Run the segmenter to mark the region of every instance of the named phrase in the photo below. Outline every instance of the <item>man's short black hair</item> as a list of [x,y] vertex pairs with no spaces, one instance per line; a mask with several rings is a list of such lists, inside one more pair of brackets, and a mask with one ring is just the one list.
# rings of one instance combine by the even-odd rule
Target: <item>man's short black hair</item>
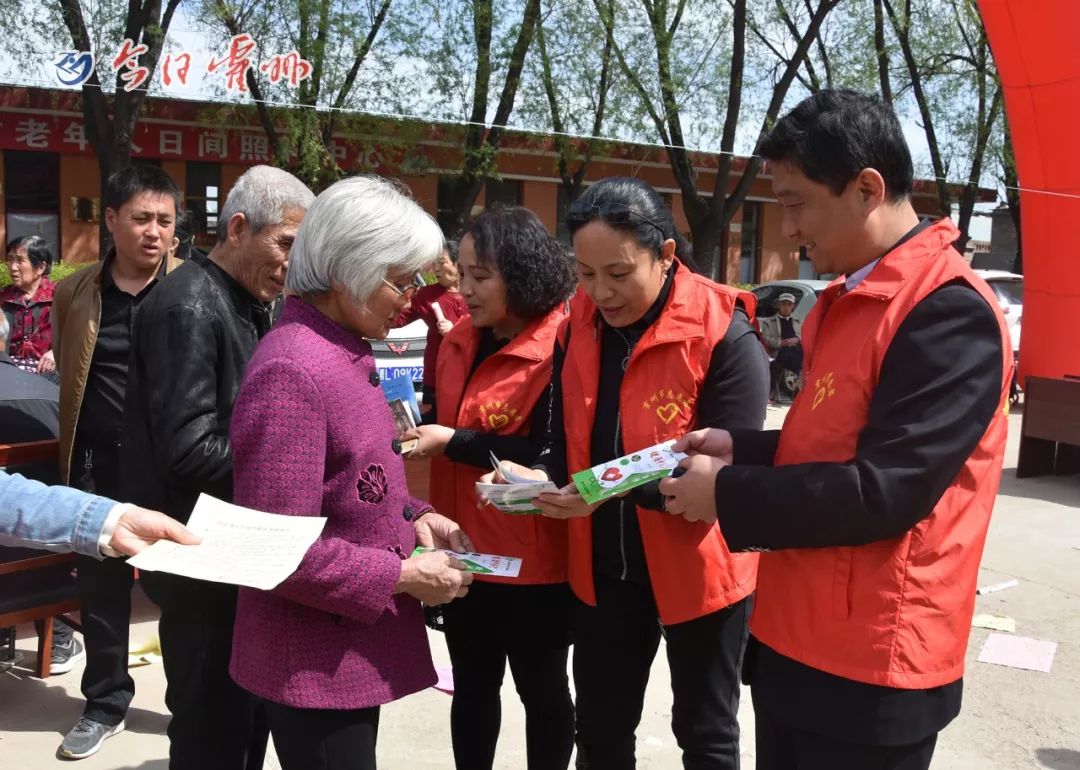
[[825,185],[839,195],[863,169],[872,168],[884,178],[888,198],[895,201],[910,197],[913,183],[913,167],[910,153],[899,121],[891,107],[875,96],[848,90],[826,89],[805,99],[779,120],[771,131],[759,144],[756,153],[768,161],[782,161],[793,165],[810,180]]
[[506,285],[506,301],[508,310],[517,317],[527,321],[544,316],[569,297],[576,284],[576,270],[561,246],[532,211],[518,206],[497,206],[482,213],[466,227],[461,236],[472,235],[478,261],[481,265],[497,267]]
[[152,192],[172,197],[177,214],[181,209],[181,194],[177,183],[159,167],[143,163],[132,163],[132,164],[110,175],[106,186],[104,203],[106,208],[117,210],[135,196],[144,192]]

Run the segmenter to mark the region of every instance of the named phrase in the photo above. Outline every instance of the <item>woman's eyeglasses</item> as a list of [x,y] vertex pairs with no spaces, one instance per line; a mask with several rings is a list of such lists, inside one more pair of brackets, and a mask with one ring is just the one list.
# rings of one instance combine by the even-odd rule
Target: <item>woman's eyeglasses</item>
[[626,204],[615,202],[609,202],[594,204],[579,200],[570,205],[567,212],[567,223],[583,225],[594,219],[599,218],[611,225],[636,225],[640,223],[645,223],[655,228],[664,240],[669,237],[661,226]]
[[417,285],[410,283],[408,286],[404,287],[399,286],[384,278],[382,280],[384,284],[390,288],[400,297],[407,299],[411,298],[417,290]]

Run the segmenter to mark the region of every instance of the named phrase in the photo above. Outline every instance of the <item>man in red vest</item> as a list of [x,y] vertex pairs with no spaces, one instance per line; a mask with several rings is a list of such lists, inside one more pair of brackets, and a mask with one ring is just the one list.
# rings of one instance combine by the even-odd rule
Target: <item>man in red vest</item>
[[677,447],[690,452],[682,476],[662,482],[668,511],[694,521],[717,521],[730,549],[762,552],[744,680],[752,684],[758,769],[928,768],[939,733],[960,711],[963,668],[981,554],[1000,478],[1006,435],[1008,388],[1012,372],[1011,345],[993,295],[951,246],[959,232],[949,220],[920,221],[911,203],[913,162],[893,110],[872,96],[828,89],[805,100],[779,122],[757,151],[770,162],[785,234],[806,248],[817,272],[841,275],[822,295],[803,326],[804,386],[780,431],[698,431],[683,438]]

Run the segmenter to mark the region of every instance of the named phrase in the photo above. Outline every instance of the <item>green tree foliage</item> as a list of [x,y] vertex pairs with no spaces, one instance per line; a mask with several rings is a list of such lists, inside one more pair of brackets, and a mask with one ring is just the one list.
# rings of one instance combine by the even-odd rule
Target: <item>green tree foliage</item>
[[[98,160],[102,194],[110,174],[130,164],[133,136],[147,92],[153,82],[166,36],[181,0],[146,0],[142,2],[59,0],[54,3],[33,4],[11,0],[0,0],[0,29],[11,52],[24,61],[40,60],[43,45],[46,51],[70,50],[91,51],[96,55],[96,69],[81,89],[85,132]],[[138,57],[138,66],[148,69],[148,75],[141,87],[126,91],[120,72],[113,74],[109,65],[123,39],[130,39],[136,46],[145,44],[148,50]],[[99,229],[100,255],[107,252],[108,234],[103,219]]]
[[295,51],[311,65],[311,74],[294,88],[286,81],[274,84],[254,67],[246,72],[246,84],[275,162],[289,169],[318,192],[353,169],[342,169],[333,151],[333,133],[356,122],[349,113],[371,109],[380,91],[394,87],[394,79],[384,76],[392,66],[392,56],[379,44],[392,8],[392,0],[289,0],[274,4],[253,0],[202,0],[200,15],[212,36],[223,46],[231,37],[243,33],[251,35],[262,52]]

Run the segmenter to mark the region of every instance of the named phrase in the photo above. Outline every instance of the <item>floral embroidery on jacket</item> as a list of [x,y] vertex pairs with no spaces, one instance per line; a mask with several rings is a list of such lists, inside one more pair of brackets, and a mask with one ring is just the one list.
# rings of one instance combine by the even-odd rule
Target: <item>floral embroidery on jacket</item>
[[357,485],[358,496],[361,502],[372,504],[378,504],[385,498],[387,491],[387,481],[385,472],[381,464],[371,464],[360,475]]

